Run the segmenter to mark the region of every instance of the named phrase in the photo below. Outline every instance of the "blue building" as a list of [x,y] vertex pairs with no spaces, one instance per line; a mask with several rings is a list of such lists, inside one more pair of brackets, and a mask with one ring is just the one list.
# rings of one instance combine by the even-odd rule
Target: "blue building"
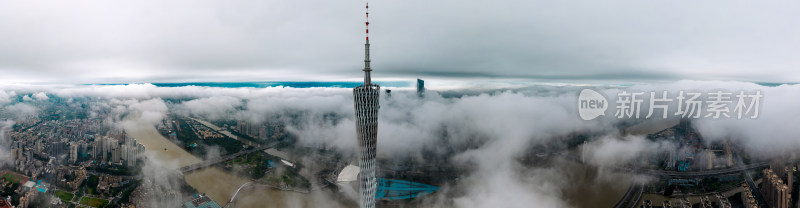
[[183,206],[185,208],[220,208],[222,207],[212,200],[207,196],[202,196],[198,197],[195,195],[196,198],[190,201],[185,202]]
[[689,162],[691,161],[680,161],[678,166],[677,167],[678,171],[684,172],[689,170],[689,167],[691,163]]
[[396,180],[380,178],[378,188],[376,195],[376,199],[394,200],[401,199],[408,199],[415,198],[419,196],[430,194],[439,190],[439,187],[425,184],[407,181],[400,180]]

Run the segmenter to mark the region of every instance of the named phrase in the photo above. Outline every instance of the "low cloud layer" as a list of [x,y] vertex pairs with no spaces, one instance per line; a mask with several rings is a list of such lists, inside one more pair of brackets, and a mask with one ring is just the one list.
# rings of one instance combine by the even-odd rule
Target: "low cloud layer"
[[[553,154],[551,146],[577,135],[588,135],[588,141],[581,147],[591,167],[596,168],[597,178],[588,180],[596,184],[619,179],[606,168],[623,165],[638,157],[659,153],[676,147],[668,143],[651,142],[640,135],[623,136],[617,129],[618,125],[631,121],[614,119],[609,115],[590,121],[582,121],[578,115],[576,103],[578,93],[583,86],[532,86],[505,90],[482,91],[473,95],[443,96],[460,93],[429,91],[423,99],[410,90],[394,90],[391,97],[382,97],[379,117],[378,158],[410,157],[420,161],[443,160],[449,163],[469,167],[456,183],[443,185],[443,190],[427,200],[438,207],[527,207],[569,207],[582,206],[573,199],[570,181],[580,176],[565,174],[576,168],[558,162],[542,165],[526,165],[520,161],[538,154]],[[53,102],[57,100],[94,99],[98,109],[113,109],[109,120],[124,126],[154,125],[169,112],[212,120],[244,120],[252,122],[277,121],[286,122],[288,130],[298,137],[300,145],[325,146],[351,158],[357,153],[351,89],[337,88],[236,88],[186,87],[163,88],[147,84],[111,86],[10,86],[0,89],[0,103],[5,120],[24,119],[13,112],[30,112],[23,115],[36,115],[38,109],[36,102]],[[636,85],[628,87],[593,87],[608,95],[615,95],[622,90],[667,90],[671,92],[682,90],[760,90],[764,95],[760,117],[756,119],[699,119],[692,123],[710,141],[728,139],[743,143],[749,153],[766,157],[779,153],[800,150],[800,144],[791,129],[799,124],[800,87],[793,85],[770,87],[738,82],[715,82],[682,81],[673,83]],[[169,175],[158,171],[160,166],[173,165],[174,161],[151,161],[144,174]],[[30,101],[21,100],[22,95],[32,95]],[[611,103],[617,97],[609,96]]]
[[13,158],[12,154],[8,148],[10,144],[10,138],[8,138],[8,131],[10,131],[15,123],[14,121],[10,120],[3,120],[5,121],[0,121],[0,164],[5,165],[10,164]]
[[592,164],[599,166],[615,167],[625,165],[638,158],[656,153],[660,153],[672,149],[678,149],[674,144],[668,142],[656,143],[648,140],[641,136],[629,136],[621,139],[619,136],[608,135],[597,140],[582,147],[583,155],[584,160]]

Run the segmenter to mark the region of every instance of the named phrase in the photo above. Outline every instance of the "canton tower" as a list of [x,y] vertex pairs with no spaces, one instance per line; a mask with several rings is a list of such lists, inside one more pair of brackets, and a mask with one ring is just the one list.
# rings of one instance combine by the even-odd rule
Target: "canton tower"
[[359,158],[360,174],[359,178],[360,208],[375,208],[375,199],[377,187],[376,168],[376,148],[378,120],[379,98],[380,86],[371,83],[370,74],[371,71],[370,64],[369,52],[368,7],[367,3],[366,22],[365,65],[364,70],[364,83],[353,89],[357,136],[360,153]]

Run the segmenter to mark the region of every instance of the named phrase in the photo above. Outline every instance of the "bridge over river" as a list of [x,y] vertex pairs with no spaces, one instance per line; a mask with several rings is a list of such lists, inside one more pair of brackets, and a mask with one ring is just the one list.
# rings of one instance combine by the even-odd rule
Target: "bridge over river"
[[183,167],[179,169],[182,174],[188,173],[189,172],[207,167],[239,157],[239,156],[261,151],[277,146],[278,142],[274,142],[267,145],[264,145],[256,148],[227,155],[221,157],[213,158],[206,160],[202,162],[189,165]]
[[248,140],[242,139],[219,127],[206,121],[199,119],[189,117],[193,120],[212,129],[213,130],[221,133],[226,136],[240,141],[247,145],[257,147],[250,150],[241,151],[236,153],[223,156],[206,160],[201,162],[185,166],[179,169],[182,174],[200,169],[233,159],[242,155],[249,154],[254,152],[261,151],[277,146],[278,142],[274,142],[264,145],[258,144]]

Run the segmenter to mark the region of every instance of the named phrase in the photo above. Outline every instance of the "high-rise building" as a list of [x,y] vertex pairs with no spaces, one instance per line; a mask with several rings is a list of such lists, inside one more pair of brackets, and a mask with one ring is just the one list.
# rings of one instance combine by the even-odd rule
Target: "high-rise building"
[[764,181],[762,185],[763,194],[764,198],[771,207],[780,208],[787,208],[791,207],[791,198],[789,188],[783,181],[778,174],[777,174],[770,169],[763,170]]
[[108,162],[111,163],[119,163],[121,162],[122,154],[121,148],[117,147],[112,148],[111,153],[112,156],[110,161]]
[[674,148],[670,148],[667,152],[666,157],[667,155],[666,161],[665,159],[667,169],[672,170],[675,168],[676,158],[677,158],[676,151]]
[[130,159],[129,158],[129,154],[131,150],[130,146],[126,143],[127,144],[123,145],[120,147],[121,151],[121,158],[120,158],[123,164],[123,165],[127,165]]
[[725,156],[726,163],[727,167],[733,167],[733,162],[732,153],[728,140],[724,140],[723,143],[723,148]]
[[36,141],[35,146],[35,153],[40,154],[41,154],[44,148],[42,142],[43,141]]
[[365,58],[364,77],[364,83],[353,89],[355,113],[356,117],[356,127],[360,154],[359,158],[360,174],[359,183],[360,207],[365,208],[375,208],[375,197],[377,189],[376,166],[376,149],[380,86],[372,83],[370,77],[371,67],[370,69],[368,25],[369,27],[368,14],[368,5],[367,3],[366,22]]
[[102,159],[103,149],[103,137],[96,137],[93,143],[93,151],[92,156],[98,161]]
[[246,121],[238,121],[237,124],[237,129],[240,134],[247,134],[248,130],[248,125]]
[[424,80],[422,80],[418,78],[417,81],[417,93],[419,97],[423,97],[424,95],[425,90],[424,85]]
[[743,204],[745,208],[757,208],[759,207],[758,203],[749,186],[746,182],[742,184],[743,191],[741,195]]
[[86,154],[87,152],[87,151],[89,144],[85,142],[81,142],[80,144],[79,142],[79,148],[78,150],[79,154]]
[[777,159],[770,162],[770,169],[777,175],[779,179],[781,179],[787,183],[784,184],[787,184],[789,188],[788,190],[791,194],[792,191],[793,177],[795,171],[795,167],[791,165],[787,165],[787,164],[784,159]]
[[59,142],[54,142],[50,144],[50,156],[58,158],[64,154],[67,146],[66,146],[65,142]]
[[78,144],[74,142],[70,144],[69,149],[70,147],[69,157],[69,161],[70,163],[74,163],[77,161],[78,155],[79,144]]
[[121,160],[122,160],[123,164],[129,167],[133,167],[136,166],[137,159],[144,153],[144,149],[145,149],[143,145],[139,144],[133,139],[128,139],[125,143],[121,148],[122,156]]
[[732,205],[727,198],[719,193],[715,193],[714,196],[715,197],[717,201],[716,205],[720,208],[732,208]]

